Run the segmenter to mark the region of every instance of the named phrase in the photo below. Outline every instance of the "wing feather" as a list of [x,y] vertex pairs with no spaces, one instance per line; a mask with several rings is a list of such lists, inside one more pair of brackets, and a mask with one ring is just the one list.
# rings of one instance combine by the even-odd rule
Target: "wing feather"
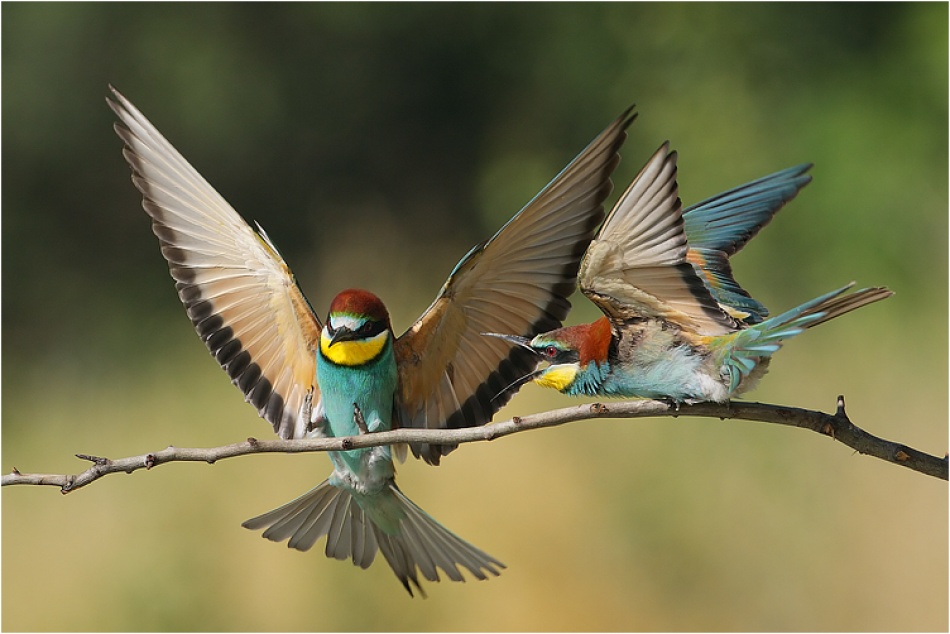
[[[507,386],[536,367],[537,357],[531,352],[504,341],[481,335],[486,332],[508,332],[530,337],[559,326],[571,307],[567,298],[574,292],[579,262],[603,216],[603,202],[612,187],[610,176],[619,161],[618,151],[626,137],[626,129],[635,117],[632,107],[622,114],[489,241],[472,250],[458,263],[432,306],[395,342],[400,375],[399,408],[400,424],[411,427],[452,428],[482,425],[512,397],[513,391],[505,392]],[[454,446],[412,445],[413,453],[436,465]]]
[[688,249],[676,179],[676,152],[670,152],[668,143],[664,143],[651,158],[613,208],[586,254],[579,273],[581,290],[614,322],[647,317],[666,319],[688,330],[706,335],[723,334],[732,331],[736,322],[720,307],[686,259]]
[[143,207],[152,219],[152,228],[159,241],[182,302],[201,339],[230,378],[282,438],[300,437],[306,433],[310,419],[311,405],[318,393],[315,378],[315,348],[321,326],[295,281],[290,269],[265,235],[256,233],[126,98],[113,88],[113,99],[106,100],[121,121],[114,128],[126,146],[122,152],[133,171],[132,181],[144,196]]

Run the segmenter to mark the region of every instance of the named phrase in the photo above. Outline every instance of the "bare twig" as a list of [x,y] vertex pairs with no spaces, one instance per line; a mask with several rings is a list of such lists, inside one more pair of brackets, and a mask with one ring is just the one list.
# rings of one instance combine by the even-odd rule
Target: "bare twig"
[[257,453],[291,453],[337,451],[408,442],[435,444],[456,444],[489,440],[528,430],[555,426],[579,420],[597,418],[639,418],[661,416],[692,416],[755,421],[805,428],[830,437],[861,453],[948,481],[948,459],[932,456],[907,446],[873,436],[851,423],[845,412],[844,397],[838,396],[836,414],[760,403],[701,404],[683,405],[676,410],[665,402],[644,400],[606,404],[585,404],[536,414],[480,427],[444,430],[401,429],[342,438],[327,438],[296,440],[259,440],[251,437],[244,442],[213,448],[179,448],[171,446],[158,452],[116,460],[80,454],[76,457],[94,462],[92,466],[77,475],[37,474],[22,473],[15,468],[2,478],[2,486],[25,484],[58,486],[65,494],[111,473],[128,473],[172,462],[191,461],[213,463],[221,459]]

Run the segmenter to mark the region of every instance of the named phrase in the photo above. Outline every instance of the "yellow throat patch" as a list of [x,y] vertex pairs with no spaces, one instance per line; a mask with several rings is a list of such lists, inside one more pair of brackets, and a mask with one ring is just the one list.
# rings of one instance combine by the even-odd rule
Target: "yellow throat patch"
[[537,384],[541,386],[555,389],[559,391],[565,390],[574,380],[578,371],[578,367],[574,364],[563,364],[549,367],[543,374],[534,379]]
[[330,340],[325,334],[321,334],[320,345],[322,354],[332,362],[339,365],[352,366],[362,365],[376,358],[382,351],[389,337],[388,329],[367,340],[355,341],[339,341],[330,347]]

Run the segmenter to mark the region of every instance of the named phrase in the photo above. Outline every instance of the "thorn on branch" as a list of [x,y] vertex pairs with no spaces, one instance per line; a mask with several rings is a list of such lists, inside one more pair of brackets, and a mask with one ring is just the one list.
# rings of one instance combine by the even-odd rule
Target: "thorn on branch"
[[12,469],[12,474],[17,476],[22,475],[15,466]]
[[844,419],[845,420],[849,420],[845,410],[845,400],[843,395],[839,395],[837,398],[837,405],[836,410],[835,417]]
[[80,459],[89,461],[93,463],[98,466],[106,466],[112,462],[107,458],[89,455],[83,454],[75,454],[76,457]]

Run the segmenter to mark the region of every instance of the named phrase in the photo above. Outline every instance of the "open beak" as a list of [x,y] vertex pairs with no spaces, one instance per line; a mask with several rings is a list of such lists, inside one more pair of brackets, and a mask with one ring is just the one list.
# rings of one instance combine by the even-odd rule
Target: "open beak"
[[520,336],[496,333],[487,333],[480,333],[485,336],[490,336],[499,338],[527,349],[536,352],[530,345],[530,339]]
[[[491,400],[493,401],[515,389],[533,380],[542,374],[546,368],[541,368],[517,379],[496,394]],[[481,335],[496,337],[517,345],[530,351],[539,356],[541,354],[530,345],[530,339],[520,336],[496,333],[490,333],[486,332]]]
[[502,390],[493,397],[492,397],[491,401],[493,401],[512,390],[517,388],[533,380],[542,374],[546,368],[542,368],[517,379]]

